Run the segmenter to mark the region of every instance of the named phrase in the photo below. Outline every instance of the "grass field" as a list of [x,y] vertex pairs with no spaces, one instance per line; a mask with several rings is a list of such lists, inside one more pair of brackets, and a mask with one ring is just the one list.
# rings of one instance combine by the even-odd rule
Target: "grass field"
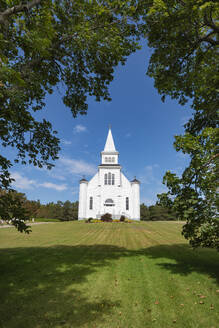
[[218,327],[219,319],[219,289],[218,285],[219,273],[219,256],[216,251],[205,249],[192,250],[180,234],[181,224],[174,222],[153,222],[129,224],[117,223],[86,224],[82,222],[65,222],[32,226],[33,232],[29,235],[20,234],[12,228],[0,229],[0,328],[38,328],[57,327],[68,328],[72,327],[121,328],[148,328],[152,327],[167,328],[171,327],[214,328]]

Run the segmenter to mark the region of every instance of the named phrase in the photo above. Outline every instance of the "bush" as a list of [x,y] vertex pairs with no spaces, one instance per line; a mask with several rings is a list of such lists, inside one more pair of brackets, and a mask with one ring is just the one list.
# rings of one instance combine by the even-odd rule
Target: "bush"
[[99,223],[103,222],[99,219],[89,218],[86,220],[85,219],[85,223]]
[[126,218],[124,215],[121,215],[120,220],[120,222],[125,222]]
[[106,222],[112,222],[113,220],[112,219],[112,215],[109,213],[105,213],[105,214],[101,216],[101,221]]
[[103,222],[99,219],[94,219],[90,222],[95,223],[100,223]]

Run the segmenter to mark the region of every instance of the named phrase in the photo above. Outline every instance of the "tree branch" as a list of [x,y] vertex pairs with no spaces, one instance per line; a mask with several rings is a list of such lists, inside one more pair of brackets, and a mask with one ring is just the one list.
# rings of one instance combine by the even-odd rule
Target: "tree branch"
[[209,36],[208,34],[207,36],[205,36],[201,38],[200,39],[201,42],[205,42],[209,43],[213,46],[215,46],[219,45],[219,41],[215,40],[210,37]]
[[219,27],[215,25],[215,24],[212,18],[210,18],[210,21],[208,18],[206,13],[204,16],[204,21],[207,26],[212,28],[212,29],[215,33],[219,33]]
[[0,13],[0,24],[4,24],[7,21],[8,17],[12,15],[20,12],[24,12],[28,11],[39,4],[43,0],[33,0],[25,4],[21,3],[20,4],[13,7],[7,9],[3,12]]

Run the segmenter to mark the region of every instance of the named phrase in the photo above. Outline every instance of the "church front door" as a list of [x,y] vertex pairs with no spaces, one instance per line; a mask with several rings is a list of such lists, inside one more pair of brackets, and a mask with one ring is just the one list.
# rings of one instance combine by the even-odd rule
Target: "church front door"
[[113,217],[115,213],[115,205],[113,200],[111,199],[107,199],[104,204],[104,213],[108,213],[112,214]]

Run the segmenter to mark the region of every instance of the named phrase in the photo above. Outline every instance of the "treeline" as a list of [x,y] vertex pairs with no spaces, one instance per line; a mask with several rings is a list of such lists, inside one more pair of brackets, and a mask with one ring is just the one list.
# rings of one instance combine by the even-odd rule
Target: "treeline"
[[[24,193],[20,193],[13,191],[12,195],[14,200],[19,200],[22,205],[23,210],[26,212],[28,218],[33,219],[31,218],[38,219],[53,219],[63,221],[78,220],[78,201],[74,202],[66,201],[65,202],[59,201],[55,202],[57,203],[51,202],[47,204],[41,204],[39,200],[36,201],[32,200],[28,200]],[[0,218],[3,219],[5,218],[1,216],[1,199],[7,192],[0,190]]]
[[74,202],[71,202],[68,200],[64,202],[60,201],[57,201],[57,203],[51,202],[45,205],[40,204],[40,206],[37,211],[36,218],[40,218],[57,219],[63,221],[77,220],[78,218],[78,201]]
[[159,205],[146,206],[144,203],[140,205],[140,214],[141,220],[145,221],[147,220],[158,221],[165,220],[176,220],[176,216],[175,216],[174,212],[166,208]]
[[[14,191],[13,196],[14,199],[19,199],[25,212],[26,212],[28,218],[41,219],[48,219],[64,221],[77,220],[78,218],[78,201],[74,202],[67,201],[63,202],[62,201],[52,202],[45,204],[41,204],[39,200],[38,201],[28,200],[25,194]],[[140,212],[141,220],[145,221],[150,220],[156,221],[157,220],[175,220],[176,218],[175,214],[170,210],[159,205],[146,206],[144,203],[140,205]],[[6,191],[0,190],[0,218],[3,219],[5,218],[1,215],[1,203],[6,201],[2,196],[6,195]]]

